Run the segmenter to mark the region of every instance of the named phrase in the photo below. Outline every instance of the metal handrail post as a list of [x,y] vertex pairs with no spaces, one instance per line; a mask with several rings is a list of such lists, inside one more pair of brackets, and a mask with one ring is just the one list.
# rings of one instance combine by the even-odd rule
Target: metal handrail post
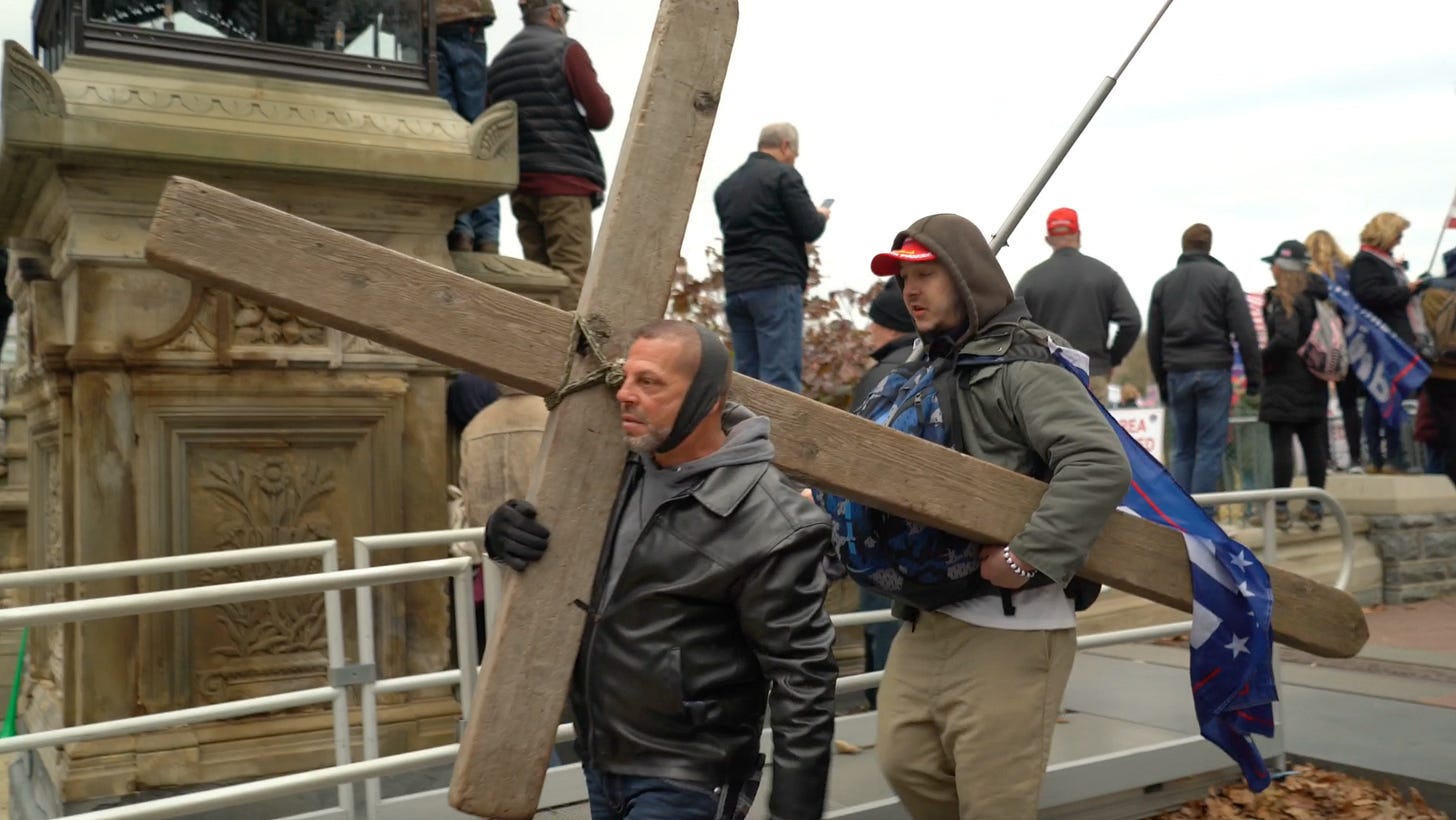
[[[358,652],[358,663],[365,669],[376,668],[373,603],[372,588],[360,587],[355,590]],[[361,755],[364,762],[379,758],[378,739],[378,717],[375,686],[372,679],[367,678],[359,687],[361,710]],[[381,796],[381,784],[379,778],[368,778],[364,782],[366,820],[376,820]],[[371,552],[366,538],[354,538],[353,545],[355,568],[371,567]]]
[[[330,670],[341,669],[345,664],[345,654],[341,595],[336,589],[324,592],[325,600],[327,648]],[[350,762],[350,731],[347,688],[330,680],[336,691],[331,701],[332,720],[336,766],[347,766]],[[352,783],[340,783],[337,788],[340,807],[351,820],[355,817],[354,789]],[[322,556],[322,571],[328,574],[337,573],[339,569],[337,545]]]
[[453,576],[454,601],[456,628],[457,662],[459,670],[458,694],[463,722],[469,719],[476,679],[478,647],[475,627],[473,567],[468,565],[465,570]]

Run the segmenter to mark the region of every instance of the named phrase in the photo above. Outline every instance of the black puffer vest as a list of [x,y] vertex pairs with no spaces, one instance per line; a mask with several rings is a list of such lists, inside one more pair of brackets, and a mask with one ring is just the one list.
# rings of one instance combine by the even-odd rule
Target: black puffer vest
[[552,173],[581,177],[605,188],[605,171],[599,151],[584,118],[579,112],[564,70],[565,51],[573,41],[563,33],[544,25],[530,24],[508,42],[491,63],[488,73],[488,85],[492,103],[512,99],[518,107],[519,167],[522,173]]

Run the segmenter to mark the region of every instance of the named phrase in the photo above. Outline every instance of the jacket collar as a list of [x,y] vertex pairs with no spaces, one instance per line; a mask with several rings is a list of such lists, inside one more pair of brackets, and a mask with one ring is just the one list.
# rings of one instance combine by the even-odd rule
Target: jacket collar
[[1031,315],[1023,300],[1016,299],[999,313],[994,316],[978,334],[961,347],[960,355],[983,356],[1000,356],[1007,353],[1015,339],[1013,334],[1023,323],[1031,320]]
[[714,469],[708,476],[691,494],[702,506],[720,518],[729,516],[757,484],[766,471],[770,462],[762,462],[726,466]]
[[898,350],[911,346],[917,341],[917,337],[915,333],[911,332],[897,337],[893,339],[876,349],[869,355],[878,362],[883,361],[886,357]]
[[1177,264],[1180,265],[1191,262],[1203,261],[1211,263],[1220,267],[1226,267],[1224,264],[1210,254],[1203,252],[1186,252],[1181,254],[1178,258]]

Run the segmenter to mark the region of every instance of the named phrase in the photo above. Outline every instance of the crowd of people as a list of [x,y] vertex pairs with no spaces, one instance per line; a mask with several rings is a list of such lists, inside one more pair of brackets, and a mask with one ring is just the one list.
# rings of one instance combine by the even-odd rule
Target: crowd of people
[[[1265,334],[1257,334],[1250,302],[1238,278],[1212,254],[1212,230],[1202,222],[1185,229],[1176,266],[1155,283],[1149,303],[1146,343],[1153,378],[1172,418],[1174,445],[1170,468],[1180,485],[1193,494],[1216,492],[1223,477],[1238,362],[1248,397],[1258,397],[1258,419],[1267,426],[1273,462],[1273,487],[1290,487],[1295,473],[1294,441],[1299,441],[1309,485],[1323,488],[1332,449],[1327,421],[1332,393],[1339,405],[1352,471],[1392,474],[1419,471],[1447,474],[1456,483],[1456,462],[1443,454],[1456,448],[1456,407],[1450,399],[1456,373],[1450,315],[1440,313],[1456,288],[1456,248],[1444,255],[1442,269],[1412,278],[1393,255],[1410,223],[1398,214],[1383,212],[1361,230],[1359,252],[1351,258],[1327,230],[1314,231],[1303,241],[1288,239],[1261,261],[1269,267],[1271,283],[1255,303]],[[1120,277],[1107,265],[1082,253],[1078,214],[1064,207],[1049,214],[1046,234],[1053,256],[1024,274],[1016,289],[1038,321],[1090,357],[1094,394],[1107,397],[1107,373],[1124,359],[1139,334],[1141,319]],[[1425,465],[1411,465],[1403,446],[1401,400],[1409,394],[1396,383],[1429,367],[1429,375],[1419,389],[1416,436],[1430,454]],[[1324,512],[1314,500],[1300,511],[1299,520],[1317,530]],[[1380,345],[1346,346],[1346,330],[1357,330]],[[1285,501],[1276,508],[1277,525],[1287,529],[1293,522]],[[1140,394],[1131,383],[1122,385],[1119,405]],[[1332,369],[1321,374],[1311,359],[1324,353]],[[1394,351],[1382,360],[1375,348]]]
[[[791,124],[764,126],[755,151],[716,188],[731,352],[715,334],[685,321],[655,321],[633,334],[616,397],[629,460],[622,475],[571,684],[569,705],[594,820],[731,820],[748,814],[765,764],[758,747],[766,710],[773,730],[771,818],[813,820],[822,816],[832,747],[836,666],[825,590],[837,564],[862,586],[864,607],[891,607],[897,622],[867,629],[867,667],[886,671],[878,694],[878,762],[905,809],[916,820],[1035,817],[1053,731],[1075,656],[1076,612],[1092,603],[1097,586],[1077,577],[1093,543],[1130,488],[1129,452],[1098,403],[1144,329],[1138,307],[1117,271],[1082,252],[1080,216],[1060,207],[1045,220],[1051,255],[1012,285],[977,225],[955,214],[932,214],[903,229],[867,266],[886,283],[868,308],[873,353],[853,393],[861,413],[895,411],[914,392],[917,435],[1048,484],[1026,526],[1005,544],[914,541],[925,529],[880,513],[854,520],[846,504],[793,482],[775,469],[769,420],[727,400],[734,373],[799,392],[808,247],[825,232],[832,201],[814,202],[796,168],[800,136]],[[1298,440],[1311,485],[1324,484],[1329,391],[1337,392],[1353,454],[1364,442],[1372,471],[1407,467],[1392,412],[1404,395],[1376,348],[1435,359],[1422,391],[1424,415],[1449,475],[1456,475],[1456,363],[1442,358],[1456,269],[1412,280],[1391,255],[1409,222],[1381,213],[1362,232],[1359,253],[1348,258],[1326,231],[1279,243],[1270,257],[1261,342],[1239,279],[1212,255],[1212,230],[1198,223],[1183,232],[1177,265],[1153,287],[1145,331],[1152,373],[1173,419],[1172,475],[1189,494],[1215,491],[1222,471],[1237,358],[1268,426],[1277,487],[1292,482]],[[485,103],[513,99],[519,110],[521,185],[510,199],[525,255],[566,273],[571,283],[561,306],[575,308],[591,250],[591,215],[608,183],[592,134],[609,125],[613,112],[583,47],[564,33],[571,8],[559,0],[519,0],[525,27],[485,68],[482,33],[491,15],[488,0],[441,0],[482,7],[441,24],[441,90],[467,119]],[[460,439],[460,479],[452,494],[454,524],[485,526],[483,543],[463,541],[454,550],[525,573],[551,548],[553,524],[524,499],[548,414],[542,400],[464,374],[451,385],[447,408]],[[497,251],[498,223],[486,206],[462,213],[447,241],[453,250]],[[890,537],[859,542],[842,534],[851,519],[912,545],[893,555]],[[476,583],[477,632],[484,641],[483,586]],[[1330,321],[1358,329],[1349,348]],[[1316,527],[1323,511],[1313,503],[1299,517]],[[935,544],[908,566],[914,542]]]

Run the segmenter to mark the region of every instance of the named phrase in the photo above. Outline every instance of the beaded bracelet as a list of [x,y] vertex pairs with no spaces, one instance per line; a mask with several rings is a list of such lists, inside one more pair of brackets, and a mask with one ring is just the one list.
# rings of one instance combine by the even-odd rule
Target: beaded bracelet
[[1007,564],[1016,575],[1022,578],[1029,579],[1035,575],[1036,570],[1026,570],[1020,567],[1011,552],[1008,545],[1003,547],[1003,556]]

